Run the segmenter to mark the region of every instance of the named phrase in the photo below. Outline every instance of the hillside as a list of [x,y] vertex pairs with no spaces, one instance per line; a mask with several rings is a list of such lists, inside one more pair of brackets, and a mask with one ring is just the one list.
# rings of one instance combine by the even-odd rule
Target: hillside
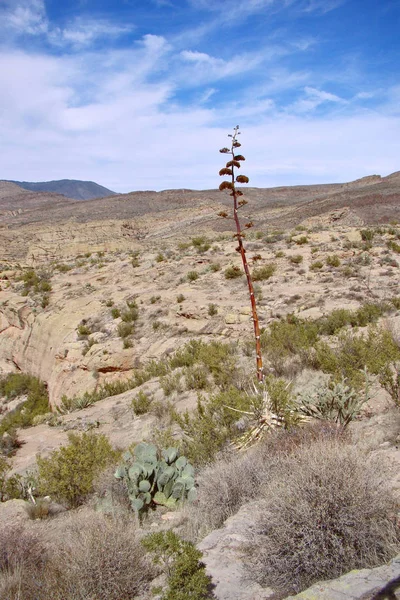
[[62,180],[58,180],[43,182],[10,181],[13,183],[26,190],[38,192],[49,192],[63,195],[68,198],[79,200],[88,200],[114,195],[116,193],[94,182],[77,180],[64,179]]

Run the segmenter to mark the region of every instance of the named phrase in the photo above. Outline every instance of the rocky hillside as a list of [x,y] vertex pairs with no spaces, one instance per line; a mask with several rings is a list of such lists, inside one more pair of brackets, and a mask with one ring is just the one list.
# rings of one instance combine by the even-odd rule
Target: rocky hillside
[[43,182],[39,182],[13,181],[11,182],[26,190],[38,192],[49,192],[63,195],[68,198],[79,200],[89,200],[113,195],[116,193],[92,181],[85,181],[64,179],[62,180],[58,180]]

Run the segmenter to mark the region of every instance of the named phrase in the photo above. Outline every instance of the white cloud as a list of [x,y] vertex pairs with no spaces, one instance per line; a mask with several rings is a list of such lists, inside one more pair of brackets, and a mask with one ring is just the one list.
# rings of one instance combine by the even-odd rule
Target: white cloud
[[299,99],[289,107],[289,111],[298,112],[306,112],[313,111],[322,104],[327,102],[339,104],[346,104],[347,101],[334,94],[308,86],[304,88],[304,97]]
[[116,38],[131,32],[136,26],[132,23],[116,23],[101,19],[78,17],[69,22],[63,27],[52,26],[47,16],[44,0],[0,0],[4,3],[2,9],[0,5],[0,31],[4,38],[14,38],[22,35],[43,36],[52,44],[57,47],[78,49],[88,46],[96,40],[104,38]]
[[120,25],[111,23],[104,20],[95,20],[85,19],[80,17],[69,23],[67,27],[63,28],[53,28],[49,33],[49,41],[58,46],[72,45],[75,48],[81,48],[89,45],[97,39],[106,37],[110,38],[117,37],[130,32],[136,27],[132,24]]
[[29,34],[34,35],[46,33],[48,29],[49,25],[46,15],[45,5],[43,0],[18,0],[18,2],[13,2],[10,0],[5,0],[3,9],[0,6],[0,20],[2,24],[1,28],[6,34],[12,32],[19,34]]
[[[372,173],[387,174],[398,169],[400,150],[400,116],[380,109],[310,119],[308,113],[282,113],[268,97],[259,97],[252,102],[209,108],[194,106],[185,108],[170,101],[177,89],[168,74],[157,82],[149,83],[154,64],[169,56],[164,38],[147,37],[134,48],[123,52],[85,53],[67,58],[63,57],[31,56],[21,52],[9,52],[0,59],[0,78],[4,92],[0,97],[0,128],[3,140],[0,149],[1,178],[33,181],[67,178],[93,180],[118,191],[180,187],[209,188],[218,186],[219,151],[232,127],[237,121],[242,127],[243,154],[247,157],[246,172],[252,185],[264,186],[349,180]],[[342,100],[334,95],[308,86],[306,94],[329,104],[341,104]],[[400,92],[394,88],[387,96],[392,105]],[[137,64],[142,61],[148,66],[137,73]]]

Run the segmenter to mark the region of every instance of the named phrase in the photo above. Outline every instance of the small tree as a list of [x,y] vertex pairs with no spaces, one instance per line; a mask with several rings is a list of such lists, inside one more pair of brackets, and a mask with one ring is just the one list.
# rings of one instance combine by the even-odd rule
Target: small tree
[[[263,366],[261,348],[259,323],[253,284],[251,275],[246,256],[246,251],[244,247],[243,241],[245,234],[241,227],[238,214],[239,209],[245,206],[248,202],[242,198],[243,192],[236,187],[236,183],[246,184],[249,182],[249,178],[243,174],[235,176],[235,169],[241,168],[241,162],[245,160],[244,155],[234,153],[241,145],[236,138],[240,135],[239,126],[235,126],[233,134],[228,135],[231,139],[231,148],[225,147],[219,151],[224,154],[230,154],[231,158],[219,172],[219,176],[228,176],[231,181],[223,181],[219,187],[219,191],[230,190],[230,195],[233,199],[233,218],[236,228],[236,232],[234,235],[238,242],[236,250],[240,253],[247,281],[252,311],[252,318],[254,326],[257,378],[260,383],[264,382]],[[253,222],[249,221],[245,223],[245,228],[249,229],[253,226]],[[223,211],[218,214],[224,218],[228,218],[228,214]]]

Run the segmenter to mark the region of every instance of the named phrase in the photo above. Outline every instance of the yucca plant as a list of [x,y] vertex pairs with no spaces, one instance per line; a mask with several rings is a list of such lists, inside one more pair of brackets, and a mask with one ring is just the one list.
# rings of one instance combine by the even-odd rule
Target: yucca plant
[[[256,353],[256,366],[257,378],[260,383],[264,382],[263,366],[260,337],[260,331],[253,283],[246,256],[246,252],[243,242],[245,235],[239,220],[238,211],[246,205],[247,201],[243,198],[243,192],[236,187],[236,183],[245,184],[249,183],[249,178],[242,174],[236,175],[235,170],[241,168],[241,163],[246,159],[242,154],[234,154],[241,145],[237,139],[240,134],[239,126],[235,126],[233,134],[228,135],[231,139],[231,148],[225,147],[219,150],[223,154],[230,154],[231,158],[219,172],[219,176],[228,176],[230,179],[222,182],[219,187],[219,191],[229,190],[233,201],[233,218],[236,229],[234,236],[237,239],[238,245],[235,250],[240,253],[247,281],[252,311],[252,318],[254,326],[254,330]],[[254,225],[249,219],[245,224],[245,228],[248,229]],[[227,212],[223,211],[218,214],[223,218],[229,218]]]

